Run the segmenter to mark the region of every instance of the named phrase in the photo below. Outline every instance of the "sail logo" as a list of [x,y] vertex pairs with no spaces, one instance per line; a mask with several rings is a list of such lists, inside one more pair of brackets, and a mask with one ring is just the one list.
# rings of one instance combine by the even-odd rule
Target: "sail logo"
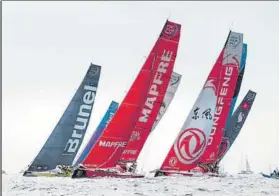
[[99,146],[104,147],[125,147],[127,143],[128,142],[118,142],[108,141],[104,141],[100,140],[99,142]]
[[139,122],[146,123],[148,120],[149,116],[159,95],[159,86],[161,86],[162,85],[164,81],[162,79],[163,75],[168,72],[167,71],[168,67],[171,61],[172,56],[173,52],[164,50],[164,51],[161,57],[161,62],[160,62],[156,71],[155,75],[148,93],[146,101],[141,112],[141,115],[139,119]]
[[169,159],[169,164],[171,167],[175,167],[178,161],[176,157],[173,157]]
[[108,114],[110,115],[109,116],[108,120],[107,120],[105,125],[104,128],[108,128],[107,127],[111,121],[114,116],[114,113],[112,112]]
[[238,123],[242,122],[245,115],[241,112],[240,112],[238,116],[237,123]]
[[176,74],[173,73],[170,80],[169,86],[173,86],[179,82],[180,80],[180,75]]
[[229,82],[231,81],[231,77],[233,73],[233,67],[229,66],[225,66],[225,74],[223,80],[224,80],[220,88],[218,97],[214,116],[213,121],[212,132],[211,130],[210,136],[208,141],[208,145],[211,145],[213,141],[213,137],[215,134],[217,130],[218,123],[222,113],[224,105],[224,100],[226,95],[227,96],[229,89]]
[[90,86],[85,84],[84,88],[85,92],[82,98],[82,104],[79,109],[78,115],[76,119],[76,121],[74,125],[74,129],[72,130],[72,134],[70,139],[68,140],[64,149],[63,155],[75,154],[78,148],[87,128],[92,108],[93,102],[94,102],[97,89],[97,87]]
[[184,130],[179,136],[174,145],[174,151],[179,161],[184,164],[189,164],[193,163],[198,160],[204,151],[206,146],[206,137],[203,131],[199,129],[195,128],[191,128]]
[[125,150],[124,149],[123,154],[136,155],[137,151],[138,150]]
[[236,34],[238,35],[234,35],[230,36],[229,43],[229,47],[231,47],[236,48],[241,42],[241,34]]
[[140,132],[138,131],[133,131],[130,137],[130,141],[140,140]]
[[245,117],[245,114],[242,112],[240,112],[238,116],[237,121],[235,124],[233,131],[235,132],[239,132],[243,123],[245,123],[243,121]]
[[215,80],[214,79],[211,79],[207,80],[205,84],[203,89],[205,90],[206,89],[212,89],[213,90],[215,95],[216,95],[216,91],[217,92],[215,84],[214,85]]
[[242,107],[244,109],[249,109],[250,106],[251,105],[246,102],[243,102]]
[[118,103],[114,102],[113,101],[109,109],[112,110],[117,110],[118,106]]
[[89,69],[88,74],[89,77],[92,77],[98,74],[100,69],[99,67],[95,66],[94,67],[92,63],[91,65],[92,67]]
[[174,23],[167,23],[167,24],[164,30],[163,31],[164,35],[169,36],[169,38],[174,38],[172,37],[176,36],[179,30],[178,25]]
[[247,95],[247,99],[248,101],[254,99],[255,95],[256,94],[251,92]]

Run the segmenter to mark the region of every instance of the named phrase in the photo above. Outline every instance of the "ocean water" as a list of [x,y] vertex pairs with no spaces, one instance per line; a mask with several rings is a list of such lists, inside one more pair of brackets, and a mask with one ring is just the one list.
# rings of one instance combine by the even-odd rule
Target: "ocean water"
[[197,177],[148,177],[141,179],[116,179],[112,178],[90,179],[80,179],[45,177],[24,177],[19,174],[9,174],[7,175],[2,175],[2,195],[5,196],[231,196],[261,196],[265,195],[272,196],[279,196],[279,180],[264,178],[260,174],[248,175],[228,175],[225,177],[211,177],[207,176]]

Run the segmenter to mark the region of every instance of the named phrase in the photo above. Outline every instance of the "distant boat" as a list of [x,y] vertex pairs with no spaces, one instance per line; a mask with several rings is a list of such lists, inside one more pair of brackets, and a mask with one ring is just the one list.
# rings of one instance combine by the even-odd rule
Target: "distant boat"
[[3,174],[7,175],[6,170],[5,172],[2,168],[2,174]]
[[261,173],[263,177],[268,178],[279,179],[279,171],[277,167],[272,173],[270,170],[270,175],[269,175],[262,173]]
[[279,179],[279,176],[272,175],[268,175],[263,173],[261,173],[263,177],[268,178]]
[[240,170],[242,171],[237,174],[253,174],[253,171],[251,170],[250,165],[248,161],[248,159],[246,156],[245,166],[245,170]]
[[[40,151],[26,171],[24,172],[23,176],[66,176],[71,174],[69,171],[73,161],[80,147],[87,129],[90,120],[91,114],[93,107],[98,85],[101,71],[101,66],[91,64],[83,80],[71,101],[56,126]],[[65,171],[63,173],[61,169]]]

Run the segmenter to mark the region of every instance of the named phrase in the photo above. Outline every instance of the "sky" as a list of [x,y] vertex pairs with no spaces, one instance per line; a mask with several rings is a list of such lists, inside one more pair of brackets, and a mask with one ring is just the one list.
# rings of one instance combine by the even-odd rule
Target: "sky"
[[112,100],[121,102],[135,78],[159,35],[167,18],[182,25],[181,36],[174,71],[183,75],[179,88],[168,110],[148,140],[140,158],[146,171],[159,168],[179,132],[225,42],[230,29],[244,34],[244,42],[248,44],[248,50],[245,74],[236,107],[250,88],[258,93],[252,109],[239,136],[225,157],[223,164],[226,171],[234,173],[243,168],[244,156],[248,156],[251,168],[255,172],[268,172],[270,167],[279,166],[279,130],[278,126],[279,96],[279,2],[157,2],[3,2],[2,25],[3,29],[2,104],[2,168],[11,173],[24,169],[36,156],[60,118],[83,78],[91,62],[103,66],[91,119],[83,145],[88,141]]

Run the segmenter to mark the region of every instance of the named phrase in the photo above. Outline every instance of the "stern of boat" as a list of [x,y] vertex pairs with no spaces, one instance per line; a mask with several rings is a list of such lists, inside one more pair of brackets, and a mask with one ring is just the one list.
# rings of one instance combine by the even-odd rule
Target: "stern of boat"
[[72,175],[72,178],[86,178],[87,177],[86,170],[77,168],[78,169],[75,169]]

